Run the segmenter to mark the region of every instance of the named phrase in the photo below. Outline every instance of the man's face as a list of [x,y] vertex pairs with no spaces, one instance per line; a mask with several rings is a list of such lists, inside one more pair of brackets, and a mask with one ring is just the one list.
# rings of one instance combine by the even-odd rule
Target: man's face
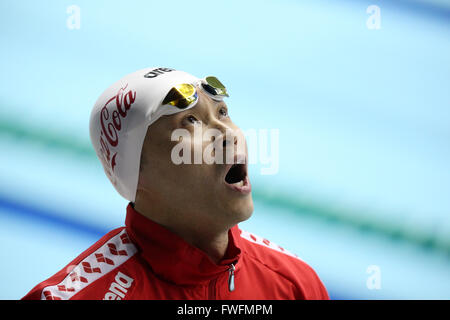
[[[243,133],[230,119],[225,102],[212,100],[201,88],[197,88],[198,96],[198,102],[193,108],[171,115],[161,117],[149,127],[143,146],[141,160],[141,169],[138,186],[138,193],[143,197],[151,199],[150,204],[154,202],[155,208],[162,206],[165,211],[177,213],[181,218],[202,219],[202,222],[231,226],[250,217],[253,211],[253,204],[250,184],[247,173],[247,147]],[[189,133],[190,139],[182,138],[172,139],[172,133],[178,129],[184,129],[183,133]],[[191,163],[176,164],[175,157],[184,159],[189,158]],[[207,164],[204,160],[207,156],[215,162]],[[210,136],[204,135],[205,131],[212,133]],[[195,164],[198,160],[202,163]],[[242,163],[232,165],[237,162]]]

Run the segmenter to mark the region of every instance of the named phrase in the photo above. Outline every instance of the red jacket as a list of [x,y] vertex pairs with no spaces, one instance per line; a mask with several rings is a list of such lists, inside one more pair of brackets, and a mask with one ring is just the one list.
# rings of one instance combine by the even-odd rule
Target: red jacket
[[229,230],[229,244],[224,257],[218,264],[213,263],[205,253],[162,226],[137,213],[129,202],[127,207],[126,226],[112,230],[56,274],[34,287],[23,299],[104,299],[108,300],[123,299],[303,299],[329,299],[326,289],[313,269],[295,255],[268,240],[239,229],[237,225]]

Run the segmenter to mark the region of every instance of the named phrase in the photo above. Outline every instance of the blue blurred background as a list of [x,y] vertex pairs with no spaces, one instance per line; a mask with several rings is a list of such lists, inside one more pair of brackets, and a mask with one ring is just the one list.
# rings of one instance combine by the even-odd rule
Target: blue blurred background
[[[289,249],[311,265],[322,279],[333,299],[450,299],[450,1],[364,0],[258,1],[23,1],[1,0],[0,5],[0,69],[0,284],[0,299],[20,299],[35,285],[54,274],[111,229],[123,225],[127,202],[112,188],[91,146],[88,127],[90,111],[96,99],[105,88],[126,74],[145,67],[160,66],[183,70],[198,76],[217,75],[227,86],[231,96],[227,101],[232,119],[243,129],[279,129],[279,171],[273,175],[262,175],[260,162],[250,167],[255,209],[252,218],[239,226]],[[372,5],[379,7],[378,28],[373,29],[373,12],[367,9]],[[80,10],[79,28],[70,28],[74,20],[72,5]],[[379,283],[375,288],[370,285],[375,276]],[[249,156],[257,159],[256,151]]]

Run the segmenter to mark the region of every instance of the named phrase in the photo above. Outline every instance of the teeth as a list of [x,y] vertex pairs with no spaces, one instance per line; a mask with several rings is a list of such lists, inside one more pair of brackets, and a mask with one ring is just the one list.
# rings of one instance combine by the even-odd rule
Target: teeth
[[242,187],[244,183],[242,179],[241,181],[234,183],[233,185],[240,187]]

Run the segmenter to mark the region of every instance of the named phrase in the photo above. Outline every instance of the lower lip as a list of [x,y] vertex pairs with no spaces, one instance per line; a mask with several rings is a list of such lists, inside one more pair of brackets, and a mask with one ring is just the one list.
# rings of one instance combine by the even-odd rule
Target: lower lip
[[246,176],[243,184],[241,187],[236,185],[227,183],[225,181],[225,185],[231,189],[242,194],[249,194],[251,191],[251,184],[248,176]]

